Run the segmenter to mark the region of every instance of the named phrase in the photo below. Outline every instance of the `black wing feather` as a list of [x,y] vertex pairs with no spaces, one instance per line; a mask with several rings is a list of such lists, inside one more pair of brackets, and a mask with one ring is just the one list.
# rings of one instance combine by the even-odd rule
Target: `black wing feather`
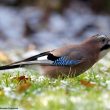
[[37,55],[31,57],[24,60],[22,61],[32,61],[37,60],[37,58],[47,55],[51,54],[50,53],[50,51],[46,51],[48,52],[44,52]]
[[44,52],[34,56],[27,58],[23,60],[12,63],[11,62],[12,65],[15,64],[22,62],[34,61],[38,59],[37,58],[47,55],[51,54],[50,53],[50,51],[46,51],[48,52]]

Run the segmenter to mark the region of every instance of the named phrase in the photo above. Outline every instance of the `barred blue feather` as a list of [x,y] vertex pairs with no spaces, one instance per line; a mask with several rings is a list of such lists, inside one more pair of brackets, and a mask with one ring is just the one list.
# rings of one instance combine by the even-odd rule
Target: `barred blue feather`
[[80,61],[78,60],[73,60],[69,59],[65,56],[63,56],[59,58],[53,62],[53,65],[60,66],[70,66],[75,65],[80,63]]

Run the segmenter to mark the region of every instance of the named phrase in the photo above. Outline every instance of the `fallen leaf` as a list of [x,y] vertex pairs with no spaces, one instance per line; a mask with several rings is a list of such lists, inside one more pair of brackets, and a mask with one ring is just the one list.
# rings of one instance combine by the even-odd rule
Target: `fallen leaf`
[[31,78],[25,77],[27,76],[21,75],[23,76],[13,77],[12,80],[15,80],[19,82],[17,86],[17,87],[16,91],[20,93],[23,92],[25,92],[31,85]]
[[94,87],[96,84],[95,83],[84,80],[80,80],[80,83],[85,86],[88,87]]
[[19,82],[24,81],[22,82],[31,81],[31,78],[28,78],[23,75],[24,76],[14,77],[13,76],[12,80],[17,80]]
[[26,91],[31,85],[31,83],[29,82],[24,83],[26,82],[24,82],[20,84],[17,88],[17,92],[21,93]]

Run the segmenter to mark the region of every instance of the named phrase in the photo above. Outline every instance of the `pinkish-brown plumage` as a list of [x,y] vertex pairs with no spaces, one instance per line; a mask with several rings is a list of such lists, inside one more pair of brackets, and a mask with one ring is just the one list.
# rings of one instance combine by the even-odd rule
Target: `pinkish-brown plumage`
[[98,48],[96,48],[96,45],[91,45],[94,43],[90,41],[92,40],[90,39],[88,39],[85,44],[85,42],[81,43],[83,44],[75,45],[71,45],[57,49],[51,52],[52,54],[56,56],[60,56],[64,55],[69,56],[67,57],[74,60],[78,59],[76,60],[80,60],[80,63],[78,65],[74,65],[69,67],[51,66],[44,66],[42,67],[44,71],[44,75],[47,76],[56,78],[61,77],[72,77],[77,76],[84,72],[94,65],[99,59],[100,56],[99,55],[100,52]]

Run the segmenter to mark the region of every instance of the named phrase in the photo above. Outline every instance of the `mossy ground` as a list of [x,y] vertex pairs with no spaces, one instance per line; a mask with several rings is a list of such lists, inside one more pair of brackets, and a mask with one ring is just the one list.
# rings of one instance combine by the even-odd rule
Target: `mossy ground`
[[[104,59],[104,62],[102,62],[95,65],[94,67],[83,74],[79,76],[74,78],[56,79],[51,79],[41,76],[35,71],[24,70],[22,71],[18,69],[19,70],[7,71],[3,71],[0,75],[0,108],[13,108],[21,110],[109,110],[110,108],[110,66],[109,59]],[[105,64],[103,63],[108,61],[109,62]]]

